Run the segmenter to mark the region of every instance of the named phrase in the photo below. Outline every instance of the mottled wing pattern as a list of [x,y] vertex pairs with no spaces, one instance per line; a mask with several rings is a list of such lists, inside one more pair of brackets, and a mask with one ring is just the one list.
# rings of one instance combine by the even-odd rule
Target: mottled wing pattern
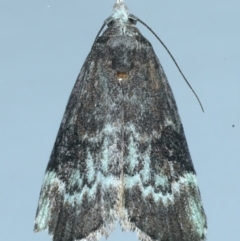
[[126,229],[137,230],[141,240],[184,241],[196,241],[205,240],[206,236],[206,219],[201,200],[195,173],[175,101],[175,100],[163,70],[149,42],[139,33],[136,46],[136,65],[130,78],[124,86],[125,119],[124,120],[124,141],[125,145],[124,154],[124,205],[125,209],[123,221],[123,225]]
[[173,95],[163,70],[150,44],[141,34],[136,27],[125,19],[125,12],[122,19],[116,19],[109,23],[108,29],[98,38],[82,68],[70,97],[50,159],[46,172],[40,196],[35,223],[35,231],[47,229],[53,236],[53,241],[97,240],[103,235],[107,236],[113,227],[115,220],[119,219],[123,228],[137,231],[141,240],[146,241],[203,241],[206,237],[206,220],[196,179],[196,174],[192,163],[184,133]]
[[35,231],[40,231],[48,228],[50,234],[53,234],[53,240],[58,241],[83,240],[96,240],[102,235],[106,236],[112,228],[122,195],[122,188],[121,190],[123,164],[122,123],[123,114],[122,101],[122,91],[116,78],[113,70],[107,70],[106,66],[108,61],[106,53],[106,40],[104,37],[99,39],[85,63],[79,75],[70,97],[56,140],[45,175],[41,191],[40,196],[35,223]]

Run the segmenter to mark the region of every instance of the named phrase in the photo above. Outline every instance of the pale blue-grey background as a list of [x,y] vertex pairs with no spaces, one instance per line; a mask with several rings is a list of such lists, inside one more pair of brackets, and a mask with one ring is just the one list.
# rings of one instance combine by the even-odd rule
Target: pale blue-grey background
[[[49,241],[50,237],[44,232],[36,234],[32,231],[39,193],[44,173],[64,111],[70,93],[80,69],[103,22],[111,13],[114,0],[63,1],[49,0],[0,0],[0,176],[0,239],[6,241]],[[208,241],[240,241],[240,235],[240,44],[240,0],[187,1],[133,0],[126,1],[130,11],[148,24],[163,40],[174,56],[200,98],[205,108],[205,114],[201,112],[199,105],[166,52],[149,31],[139,24],[138,25],[143,34],[150,40],[164,68],[175,95],[198,178],[209,227]],[[137,240],[134,233],[124,233],[118,228],[110,236],[109,240]]]

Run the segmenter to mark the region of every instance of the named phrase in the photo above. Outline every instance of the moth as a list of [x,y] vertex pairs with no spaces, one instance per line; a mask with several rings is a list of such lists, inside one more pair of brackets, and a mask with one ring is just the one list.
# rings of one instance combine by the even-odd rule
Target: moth
[[[129,13],[123,0],[117,0],[114,6],[113,14],[108,18],[100,31],[82,68],[71,93],[50,158],[43,181],[35,221],[34,231],[48,230],[54,241],[97,240],[102,236],[107,237],[114,227],[116,221],[119,221],[123,229],[136,231],[140,240],[145,241],[202,241],[206,239],[207,224],[194,169],[174,97],[162,67],[149,41],[141,34],[136,25],[138,19]],[[106,30],[100,34],[106,24]]]

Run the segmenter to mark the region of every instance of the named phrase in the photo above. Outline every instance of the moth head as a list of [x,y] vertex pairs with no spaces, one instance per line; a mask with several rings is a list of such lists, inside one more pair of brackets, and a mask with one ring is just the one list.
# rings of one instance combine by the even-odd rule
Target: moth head
[[123,0],[117,0],[113,8],[113,11],[112,18],[117,19],[119,19],[121,22],[126,23],[128,20],[128,16],[129,14],[128,9]]
[[116,25],[120,25],[118,24],[123,25],[121,24],[128,25],[136,25],[137,23],[137,19],[138,21],[137,16],[136,18],[133,14],[129,14],[128,17],[127,21],[126,22],[122,22],[120,18],[119,20],[117,17],[117,19],[112,16],[111,16],[105,20],[105,24],[109,27],[115,26]]
[[109,27],[117,24],[118,25],[136,25],[137,21],[137,19],[134,15],[130,14],[129,13],[128,9],[123,0],[116,0],[116,2],[113,8],[113,13],[105,22],[105,24]]

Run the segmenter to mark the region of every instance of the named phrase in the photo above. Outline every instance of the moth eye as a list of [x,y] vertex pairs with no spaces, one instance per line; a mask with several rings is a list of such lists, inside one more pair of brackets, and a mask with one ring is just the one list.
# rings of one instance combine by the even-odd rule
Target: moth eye
[[115,22],[113,19],[112,21],[108,22],[107,25],[109,27],[113,26]]
[[129,24],[134,25],[136,25],[138,18],[132,14],[129,14],[128,20]]
[[127,79],[129,75],[127,74],[129,73],[123,72],[117,72],[117,79],[120,81]]
[[137,21],[135,18],[133,18],[129,17],[128,20],[128,22],[132,25],[136,25]]

